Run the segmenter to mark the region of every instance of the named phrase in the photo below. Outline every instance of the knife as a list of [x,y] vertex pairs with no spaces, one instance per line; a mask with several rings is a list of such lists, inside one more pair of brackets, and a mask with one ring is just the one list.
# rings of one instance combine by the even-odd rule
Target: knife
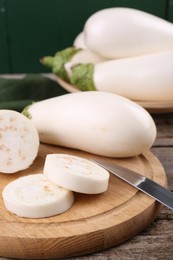
[[110,162],[106,162],[102,159],[93,159],[95,160],[91,160],[107,170],[136,188],[150,196],[167,207],[173,210],[173,193],[157,183],[140,174],[136,172]]

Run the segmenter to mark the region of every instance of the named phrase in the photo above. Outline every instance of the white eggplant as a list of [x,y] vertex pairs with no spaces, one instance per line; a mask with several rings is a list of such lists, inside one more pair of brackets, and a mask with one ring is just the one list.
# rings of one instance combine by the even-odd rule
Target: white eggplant
[[71,83],[77,87],[82,90],[94,90],[110,92],[120,95],[133,100],[148,101],[169,101],[173,100],[173,51],[171,52],[166,52],[135,57],[130,58],[107,61],[97,64],[84,64],[77,66],[72,69]]
[[84,40],[87,48],[101,56],[102,56],[108,59],[121,58],[163,51],[173,50],[173,27],[172,23],[160,18],[150,14],[142,11],[129,8],[116,8],[112,8],[104,9],[95,13],[89,17],[84,26]]
[[65,154],[48,154],[46,157],[45,163],[43,171],[46,177],[52,182],[62,187],[72,191],[88,194],[96,194],[104,192],[107,190],[109,181],[109,172],[95,163],[81,157]]
[[7,184],[3,190],[2,195],[6,209],[20,217],[35,218],[41,218],[50,217],[64,212],[69,209],[72,205],[74,201],[74,197],[72,192],[61,187],[51,182],[42,174],[34,174],[22,177],[21,177]]
[[17,172],[23,170],[27,168],[32,164],[36,157],[38,153],[39,145],[39,138],[37,130],[34,124],[24,116],[22,114],[12,110],[0,110],[0,172],[9,174]]
[[41,142],[73,148],[100,155],[111,157],[125,157],[138,155],[151,148],[156,136],[156,127],[152,118],[147,111],[135,103],[123,97],[110,93],[95,91],[90,91],[86,92],[80,92],[72,93],[38,102],[33,104],[22,112],[29,117],[35,125],[39,133]]
[[84,41],[84,32],[80,32],[76,37],[74,40],[73,45],[75,48],[87,49]]

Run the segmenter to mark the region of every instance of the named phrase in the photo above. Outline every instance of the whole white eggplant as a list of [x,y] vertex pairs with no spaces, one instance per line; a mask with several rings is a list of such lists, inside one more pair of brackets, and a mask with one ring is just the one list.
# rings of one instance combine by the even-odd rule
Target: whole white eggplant
[[56,97],[35,103],[24,110],[23,113],[29,117],[35,125],[38,131],[41,142],[73,148],[100,155],[111,157],[126,157],[139,155],[151,148],[156,136],[156,127],[152,118],[147,111],[135,103],[125,98],[114,94],[103,92],[90,91],[88,92],[78,92]]

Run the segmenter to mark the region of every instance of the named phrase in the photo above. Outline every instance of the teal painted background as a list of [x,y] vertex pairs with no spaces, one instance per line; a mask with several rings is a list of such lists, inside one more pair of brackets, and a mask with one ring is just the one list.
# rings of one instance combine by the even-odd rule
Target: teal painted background
[[86,20],[90,15],[98,10],[109,7],[121,6],[124,7],[130,7],[143,10],[168,20],[173,21],[173,0],[94,0],[96,1],[90,0],[85,1],[83,0],[0,0],[0,73],[29,73],[46,72],[47,70],[40,64],[39,59],[43,56],[48,55],[52,55],[57,51],[63,49],[68,46],[71,46],[74,39],[80,31],[81,31]]

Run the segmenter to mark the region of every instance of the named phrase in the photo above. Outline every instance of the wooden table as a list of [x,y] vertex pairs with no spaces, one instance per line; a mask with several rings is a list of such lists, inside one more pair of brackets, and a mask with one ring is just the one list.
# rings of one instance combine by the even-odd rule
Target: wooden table
[[[173,260],[173,211],[168,209],[164,207],[156,219],[144,230],[139,234],[134,237],[130,240],[110,249],[86,256],[73,258],[69,258],[69,260],[104,260],[109,259],[124,260],[133,260],[137,259],[146,260],[164,260]],[[158,132],[156,140],[151,150],[158,158],[161,162],[165,170],[167,176],[168,182],[168,189],[173,191],[173,113],[168,113],[166,114],[156,114],[152,115],[157,127]],[[5,260],[5,258],[0,258],[0,260]]]

